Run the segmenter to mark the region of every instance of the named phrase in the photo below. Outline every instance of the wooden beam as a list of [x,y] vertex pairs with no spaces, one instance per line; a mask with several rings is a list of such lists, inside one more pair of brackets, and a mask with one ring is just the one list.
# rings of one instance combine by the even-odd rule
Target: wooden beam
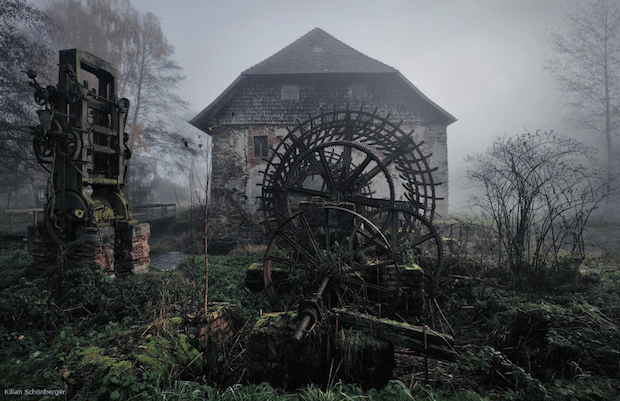
[[437,359],[453,361],[458,359],[458,354],[453,350],[454,341],[453,337],[447,334],[437,332],[427,327],[419,326],[415,326],[386,319],[380,319],[373,316],[358,313],[341,309],[334,309],[330,311],[331,317],[339,320],[339,326],[345,328],[354,328],[362,330],[374,337],[387,342],[422,353],[427,352],[429,356]]

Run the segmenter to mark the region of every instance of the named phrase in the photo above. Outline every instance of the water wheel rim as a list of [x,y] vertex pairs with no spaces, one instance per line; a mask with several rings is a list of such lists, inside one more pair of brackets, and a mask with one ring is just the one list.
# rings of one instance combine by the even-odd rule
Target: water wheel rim
[[[352,299],[354,292],[366,294],[371,293],[379,300],[397,298],[400,290],[398,280],[393,287],[382,286],[380,282],[363,281],[364,277],[374,274],[388,265],[392,266],[397,276],[398,264],[387,239],[375,225],[363,215],[348,209],[336,206],[321,206],[298,212],[282,223],[268,245],[263,264],[264,283],[266,292],[273,305],[282,299],[282,292],[297,291],[299,295],[312,293],[327,274],[333,282],[330,286],[331,294],[335,294],[333,298]],[[383,264],[368,265],[356,264],[360,260],[364,260],[363,252],[372,252],[383,256]],[[316,218],[325,218],[326,222],[323,228],[311,225]],[[349,228],[339,224],[343,217],[352,219]],[[295,275],[294,279],[307,280],[300,283],[291,280],[291,275]],[[295,299],[285,299],[284,303],[291,305]],[[331,223],[327,220],[332,212],[335,220]],[[377,302],[372,297],[367,300],[369,305]],[[279,271],[283,266],[288,266],[289,271]],[[359,233],[362,228],[371,233]],[[318,238],[317,232],[324,237]],[[298,287],[290,288],[293,284]],[[277,273],[282,276],[276,278]]]

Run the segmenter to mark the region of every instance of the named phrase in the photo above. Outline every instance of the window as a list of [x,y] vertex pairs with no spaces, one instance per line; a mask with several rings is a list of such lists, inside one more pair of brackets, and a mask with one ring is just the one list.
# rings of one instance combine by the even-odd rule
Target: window
[[282,100],[298,100],[299,98],[299,94],[298,85],[282,85]]
[[266,136],[254,136],[254,156],[257,157],[267,157],[268,155],[268,137]]

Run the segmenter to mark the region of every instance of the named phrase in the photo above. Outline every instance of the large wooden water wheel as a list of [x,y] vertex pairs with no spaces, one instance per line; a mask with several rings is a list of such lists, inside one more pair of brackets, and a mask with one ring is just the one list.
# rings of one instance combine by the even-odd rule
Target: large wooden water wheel
[[[360,307],[379,316],[408,297],[400,279],[400,267],[416,265],[422,268],[427,278],[427,288],[433,288],[441,269],[443,255],[441,238],[432,223],[437,198],[428,156],[421,151],[421,144],[414,141],[413,132],[406,132],[387,117],[382,117],[373,112],[346,110],[336,110],[312,116],[289,131],[274,149],[265,172],[262,187],[262,210],[272,238],[265,257],[264,276],[267,293],[276,303],[292,305],[302,294],[312,295],[306,302],[327,303],[334,307]],[[307,309],[321,309],[310,305]]]

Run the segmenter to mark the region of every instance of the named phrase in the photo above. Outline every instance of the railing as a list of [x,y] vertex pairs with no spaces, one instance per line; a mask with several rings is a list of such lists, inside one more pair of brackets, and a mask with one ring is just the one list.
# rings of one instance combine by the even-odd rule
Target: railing
[[155,222],[170,219],[174,219],[176,216],[176,204],[172,203],[170,204],[140,204],[132,205],[132,214],[134,219],[144,222]]
[[32,223],[35,225],[39,223],[40,217],[39,217],[43,212],[43,208],[27,208],[23,209],[5,209],[5,214],[9,214],[9,232],[13,234],[15,225],[19,223],[23,224],[26,221],[16,221],[15,218],[18,215],[28,214],[33,215]]
[[[176,218],[176,204],[144,204],[132,205],[133,215],[134,219],[144,222],[154,222]],[[15,233],[16,226],[20,226],[19,232],[25,231],[24,224],[30,225],[29,219],[20,219],[16,216],[25,215],[32,215],[31,223],[34,225],[38,224],[42,217],[43,212],[43,208],[28,208],[20,209],[12,208],[10,209],[5,209],[5,214],[9,214],[9,233]]]

